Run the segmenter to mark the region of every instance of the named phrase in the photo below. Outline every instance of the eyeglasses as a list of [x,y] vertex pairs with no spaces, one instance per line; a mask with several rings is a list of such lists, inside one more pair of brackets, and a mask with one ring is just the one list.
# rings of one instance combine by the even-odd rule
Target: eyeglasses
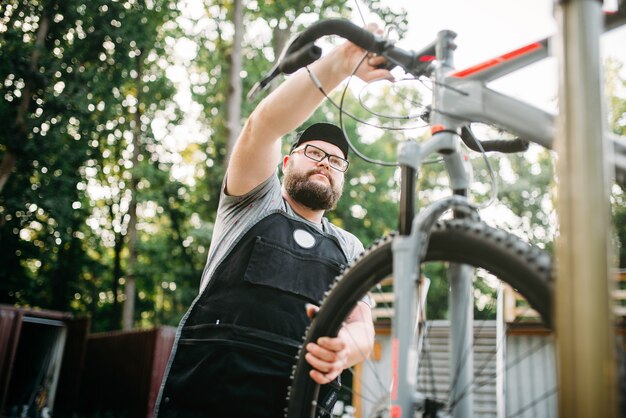
[[323,150],[311,144],[307,144],[303,149],[297,149],[291,152],[291,154],[298,152],[303,150],[305,156],[317,162],[321,162],[328,157],[329,166],[334,169],[341,172],[345,172],[349,166],[349,161],[345,159],[335,155],[327,153]]

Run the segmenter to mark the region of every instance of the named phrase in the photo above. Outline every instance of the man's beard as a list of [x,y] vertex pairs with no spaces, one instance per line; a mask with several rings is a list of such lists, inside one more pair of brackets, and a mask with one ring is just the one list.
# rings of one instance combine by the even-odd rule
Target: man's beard
[[306,207],[313,210],[329,210],[334,208],[336,203],[342,194],[342,187],[336,188],[332,179],[327,177],[331,186],[326,186],[310,180],[310,176],[321,171],[319,170],[312,170],[306,173],[296,173],[291,170],[285,174],[284,181],[284,186],[286,191],[292,198]]

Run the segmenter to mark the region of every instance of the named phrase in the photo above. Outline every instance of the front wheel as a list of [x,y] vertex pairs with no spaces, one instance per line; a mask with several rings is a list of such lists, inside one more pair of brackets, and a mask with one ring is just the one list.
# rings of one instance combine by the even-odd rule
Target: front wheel
[[[463,220],[451,220],[437,224],[431,235],[422,271],[428,271],[428,266],[435,263],[435,270],[449,262],[467,264],[476,268],[476,276],[492,283],[495,277],[517,290],[539,314],[545,326],[549,328],[552,323],[552,270],[551,257],[539,249],[521,241],[518,237],[480,223]],[[347,316],[358,302],[369,294],[380,301],[374,310],[381,313],[379,318],[387,317],[387,322],[393,320],[393,313],[385,314],[389,292],[383,297],[376,298],[392,273],[392,236],[383,239],[365,252],[341,275],[328,293],[306,334],[303,347],[322,336],[337,334]],[[353,376],[352,393],[344,397],[357,406],[360,417],[390,417],[389,401],[390,375],[384,359],[384,347],[375,356],[373,364],[360,365],[360,372]],[[286,418],[332,416],[331,411],[321,410],[318,401],[319,386],[308,377],[310,367],[301,351],[295,366],[288,397],[289,403]],[[450,411],[459,400],[448,399],[455,376],[450,376],[447,383],[442,383],[440,373],[435,370],[438,366],[432,361],[434,357],[447,355],[443,349],[431,354],[424,352],[433,344],[423,341],[418,345],[422,348],[420,363],[419,378],[420,392],[426,394],[431,405],[440,403]],[[545,385],[554,385],[538,396],[539,400],[524,400],[524,404],[535,405],[548,402],[547,408],[556,410],[554,370]],[[485,367],[487,373],[475,377],[479,381],[469,390],[476,392],[476,388],[485,386],[484,381],[493,386],[497,380],[493,368]],[[424,330],[432,330],[436,321],[421,325]],[[473,407],[475,411],[482,409],[481,405]],[[476,346],[473,351],[485,349]],[[496,341],[496,347],[502,347],[500,343]],[[486,357],[495,357],[494,352]],[[421,334],[434,334],[430,331]],[[544,343],[541,349],[546,350]],[[554,361],[550,366],[554,369]]]

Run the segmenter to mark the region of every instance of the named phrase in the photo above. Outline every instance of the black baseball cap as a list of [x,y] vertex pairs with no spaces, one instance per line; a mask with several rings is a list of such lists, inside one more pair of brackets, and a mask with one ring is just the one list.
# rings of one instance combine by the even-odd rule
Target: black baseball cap
[[295,141],[291,147],[290,152],[302,144],[309,141],[316,140],[327,142],[336,146],[343,152],[345,158],[347,158],[349,149],[348,141],[341,128],[333,124],[321,122],[322,123],[315,123],[306,128],[305,130],[298,134]]

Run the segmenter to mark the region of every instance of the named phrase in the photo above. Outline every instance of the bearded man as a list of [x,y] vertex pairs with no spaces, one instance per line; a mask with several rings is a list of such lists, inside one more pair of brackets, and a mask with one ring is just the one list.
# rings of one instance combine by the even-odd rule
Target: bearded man
[[[324,216],[325,211],[334,208],[343,191],[349,147],[341,128],[327,123],[314,123],[300,133],[282,161],[283,183],[281,187],[276,168],[281,156],[281,138],[301,125],[325,98],[304,70],[290,77],[258,105],[248,119],[232,152],[223,184],[213,237],[198,296],[181,321],[157,403],[155,417],[279,418],[284,415],[289,376],[310,317],[336,275],[364,249],[355,236],[330,223]],[[306,347],[306,358],[312,367],[311,378],[329,390],[343,370],[363,360],[372,349],[374,334],[370,306],[363,300],[355,308],[336,337],[324,337]],[[309,67],[326,91],[331,91],[350,75],[365,51],[348,41],[336,48]],[[384,58],[373,58],[362,63],[356,74],[364,81],[391,77],[387,70],[377,67],[384,63]]]

